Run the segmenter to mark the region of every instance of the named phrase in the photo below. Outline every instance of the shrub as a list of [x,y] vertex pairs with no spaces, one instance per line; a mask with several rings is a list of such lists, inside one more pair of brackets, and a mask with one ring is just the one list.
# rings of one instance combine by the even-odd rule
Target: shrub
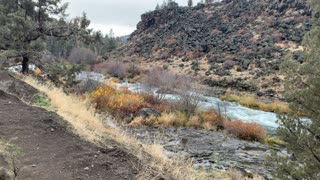
[[116,112],[120,114],[121,115],[128,115],[135,112],[144,107],[148,107],[144,100],[143,96],[139,94],[132,93],[126,90],[122,91],[108,86],[103,86],[105,87],[100,87],[96,90],[91,93],[91,96],[96,105],[96,108],[100,110],[111,110],[112,112]]
[[33,72],[35,76],[37,76],[41,75],[42,71],[38,68],[36,68]]
[[113,60],[107,62],[105,62],[102,67],[105,72],[114,77],[116,77],[122,79],[126,77],[127,75],[127,67],[128,69],[127,65],[121,62]]
[[224,127],[227,131],[228,132],[236,136],[241,139],[245,140],[254,141],[262,141],[265,139],[266,135],[264,128],[259,125],[255,123],[246,123],[240,120],[237,120],[233,121],[225,121],[224,123]]
[[80,81],[76,81],[76,74],[80,72],[83,68],[82,66],[78,65],[71,64],[65,63],[55,63],[49,64],[45,64],[43,68],[47,75],[48,79],[54,83],[54,85],[58,86],[59,87],[64,86],[62,87],[68,88],[72,87],[78,84],[79,82]]
[[203,126],[203,128],[208,129],[214,129],[212,128],[221,129],[219,128],[223,127],[223,121],[226,119],[220,115],[219,114],[216,110],[212,109],[208,109],[208,110],[196,112],[199,117],[201,122],[202,122]]
[[188,117],[195,113],[195,112],[198,107],[199,102],[200,104],[201,98],[201,93],[194,91],[192,92],[187,90],[184,90],[180,91],[178,95],[179,95],[179,99],[175,102],[175,110],[181,111],[185,113]]
[[77,64],[85,64],[92,65],[96,63],[96,60],[97,58],[94,52],[89,49],[83,48],[73,48],[69,56],[68,60],[70,63]]
[[132,63],[131,63],[127,65],[127,73],[129,78],[132,78],[141,74],[142,71],[140,67]]
[[75,93],[79,94],[88,93],[86,92],[90,93],[98,88],[100,84],[99,82],[91,79],[87,79],[85,80],[84,80],[78,84],[74,87]]
[[183,89],[183,90],[191,88],[192,84],[190,83],[192,82],[190,77],[182,75],[179,75],[175,73],[159,68],[155,68],[146,73],[146,74],[142,81],[142,84],[148,88],[158,88],[162,91],[173,92]]
[[126,92],[127,93],[121,93],[114,95],[110,97],[109,107],[114,110],[116,110],[124,113],[127,114],[133,113],[146,106],[143,97],[137,94],[130,93]]

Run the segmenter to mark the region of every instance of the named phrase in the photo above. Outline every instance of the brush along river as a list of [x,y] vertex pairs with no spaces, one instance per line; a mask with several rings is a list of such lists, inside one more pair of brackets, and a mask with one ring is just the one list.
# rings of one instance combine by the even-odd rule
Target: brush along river
[[[202,96],[199,105],[199,109],[208,109],[212,108],[218,110],[220,106],[221,113],[226,116],[232,120],[238,119],[247,122],[254,122],[262,126],[267,130],[268,134],[274,134],[276,129],[279,125],[276,123],[277,119],[277,115],[275,113],[258,110],[251,109],[234,102],[223,101],[218,98],[206,96]],[[77,76],[77,80],[81,80],[81,81],[89,79],[101,82],[105,81],[105,78],[103,74],[93,72],[82,72]],[[122,87],[126,86],[130,91],[135,92],[142,92],[147,91],[142,84],[138,83],[130,83],[122,82],[117,84],[118,87]],[[173,100],[179,98],[179,95],[175,94],[171,94],[161,93],[161,96],[164,96],[165,99],[169,99]],[[159,89],[155,88],[152,90],[155,95],[158,95],[158,90]]]

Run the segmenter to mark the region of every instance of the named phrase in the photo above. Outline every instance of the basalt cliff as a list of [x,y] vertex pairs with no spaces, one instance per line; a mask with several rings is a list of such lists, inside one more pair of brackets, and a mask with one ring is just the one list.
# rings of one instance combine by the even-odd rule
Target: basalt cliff
[[160,66],[174,71],[199,77],[202,83],[207,85],[253,92],[260,96],[276,97],[282,94],[284,90],[282,84],[283,77],[279,70],[281,64],[288,53],[292,53],[295,60],[303,63],[303,51],[302,42],[304,34],[311,29],[311,11],[305,0],[225,0],[220,2],[209,4],[199,4],[194,7],[180,7],[176,5],[153,11],[143,14],[135,32],[131,34],[127,44],[113,52],[109,57],[137,63],[146,68],[154,66]]

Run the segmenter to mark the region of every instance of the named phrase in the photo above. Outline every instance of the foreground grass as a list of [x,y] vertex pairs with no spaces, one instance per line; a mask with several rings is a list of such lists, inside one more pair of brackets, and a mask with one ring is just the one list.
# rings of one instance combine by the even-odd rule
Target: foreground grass
[[66,95],[61,89],[45,84],[40,84],[35,80],[29,77],[22,79],[22,80],[45,94],[50,100],[51,108],[54,108],[55,112],[62,117],[73,127],[74,132],[84,139],[97,144],[104,144],[104,138],[111,138],[125,147],[141,161],[142,169],[136,178],[141,179],[157,179],[161,178],[168,179],[186,180],[221,179],[230,179],[229,174],[218,172],[209,172],[211,173],[197,171],[192,167],[192,163],[190,160],[172,159],[167,158],[163,153],[163,148],[159,145],[149,145],[143,144],[139,141],[131,136],[129,136],[119,130],[107,127],[103,123],[100,118],[96,114],[94,108],[85,100],[73,95]]
[[264,111],[271,112],[285,113],[285,114],[289,113],[289,109],[288,105],[284,103],[277,100],[274,101],[270,103],[265,103],[261,101],[259,101],[256,97],[248,95],[240,96],[241,95],[230,94],[226,94],[222,96],[219,98],[226,101],[237,102],[242,105],[250,108]]

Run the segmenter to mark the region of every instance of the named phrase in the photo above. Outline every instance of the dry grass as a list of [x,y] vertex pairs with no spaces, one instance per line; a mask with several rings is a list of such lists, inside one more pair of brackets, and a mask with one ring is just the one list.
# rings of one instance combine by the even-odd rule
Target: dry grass
[[256,109],[269,112],[276,112],[285,113],[289,113],[289,108],[287,104],[282,102],[278,100],[276,100],[271,103],[265,103],[258,100],[257,97],[251,96],[246,95],[242,96],[237,95],[233,94],[227,94],[225,95],[220,97],[220,99],[233,102],[237,102],[242,105],[253,109]]
[[222,177],[218,179],[230,179],[227,175],[222,173],[208,174],[204,172],[198,172],[192,168],[192,163],[177,159],[168,159],[163,153],[162,147],[158,145],[147,145],[143,144],[136,139],[116,129],[105,127],[99,117],[95,115],[95,109],[87,105],[89,104],[84,100],[72,95],[67,95],[60,89],[51,86],[39,84],[38,82],[31,78],[28,77],[22,80],[47,95],[51,99],[51,104],[56,112],[58,114],[73,127],[75,133],[82,137],[84,139],[96,143],[103,143],[103,138],[110,138],[116,141],[125,147],[140,160],[143,167],[136,178],[141,179],[158,179],[162,177],[165,179],[190,180],[196,180],[211,179],[214,177]]
[[201,127],[201,122],[200,124],[199,117],[197,116],[192,116],[189,120],[187,124],[188,127],[191,127],[196,128],[196,129]]
[[172,127],[174,126],[175,120],[176,117],[174,113],[162,113],[160,117],[158,119],[158,123],[159,123],[161,127],[167,128]]
[[66,95],[62,89],[51,86],[39,84],[37,81],[31,78],[25,78],[24,81],[35,88],[47,95],[50,100],[50,104],[54,107],[54,110],[68,122],[71,124],[76,134],[77,134],[86,139],[90,141],[95,142],[99,140],[101,136],[107,132],[102,122],[95,114],[95,109],[89,106],[89,102],[79,98],[79,97],[71,95]]

